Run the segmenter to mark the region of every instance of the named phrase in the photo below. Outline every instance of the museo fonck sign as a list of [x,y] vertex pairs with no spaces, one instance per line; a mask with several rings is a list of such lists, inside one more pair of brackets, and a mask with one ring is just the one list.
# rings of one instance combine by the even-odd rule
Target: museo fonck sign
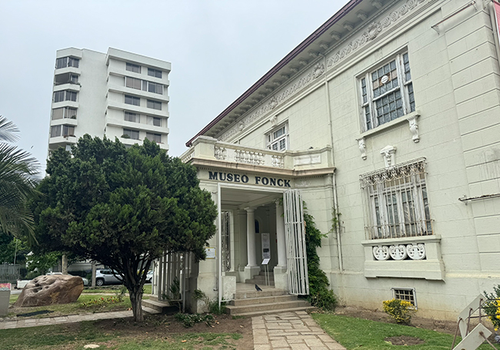
[[250,176],[231,173],[219,172],[215,172],[209,171],[209,180],[223,181],[228,182],[251,184],[268,186],[285,187],[290,188],[290,180],[283,179],[279,178],[275,178],[259,176]]

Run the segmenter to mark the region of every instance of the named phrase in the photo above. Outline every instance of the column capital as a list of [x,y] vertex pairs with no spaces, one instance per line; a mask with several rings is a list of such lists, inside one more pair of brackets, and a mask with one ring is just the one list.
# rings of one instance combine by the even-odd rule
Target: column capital
[[246,213],[250,212],[254,212],[255,208],[253,207],[245,207],[244,210],[248,212]]

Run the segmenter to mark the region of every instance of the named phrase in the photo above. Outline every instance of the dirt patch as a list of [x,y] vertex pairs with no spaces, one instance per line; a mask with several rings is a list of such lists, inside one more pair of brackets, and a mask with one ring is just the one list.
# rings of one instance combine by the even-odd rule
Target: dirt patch
[[214,316],[215,320],[211,326],[204,323],[198,323],[189,328],[185,327],[172,316],[162,315],[148,315],[142,323],[135,323],[132,318],[100,320],[95,322],[96,327],[106,331],[119,333],[127,337],[132,337],[138,340],[143,338],[156,339],[160,339],[167,341],[171,338],[180,334],[197,333],[236,333],[242,336],[240,339],[233,339],[227,340],[233,345],[235,349],[250,350],[254,347],[253,340],[252,323],[251,318],[239,318],[233,319],[232,316],[226,315]]
[[415,337],[407,336],[394,336],[396,337],[391,337],[385,338],[385,341],[390,343],[393,345],[399,345],[406,346],[422,344],[425,342],[423,340]]
[[[395,323],[385,312],[377,310],[373,310],[351,307],[338,307],[335,313],[359,318],[388,323]],[[436,320],[414,316],[413,315],[410,326],[432,330],[440,332],[454,335],[456,330],[457,325],[456,322]]]

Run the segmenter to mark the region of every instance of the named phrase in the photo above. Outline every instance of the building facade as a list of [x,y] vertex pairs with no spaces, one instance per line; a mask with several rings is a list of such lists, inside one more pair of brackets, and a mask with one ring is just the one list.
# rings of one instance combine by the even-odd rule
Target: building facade
[[380,309],[383,301],[394,297],[409,300],[417,306],[421,316],[454,320],[459,312],[480,293],[500,283],[500,136],[500,88],[497,33],[490,1],[392,0],[352,0],[294,49],[187,143],[188,149],[181,158],[197,167],[201,186],[210,191],[219,208],[218,232],[210,243],[209,259],[200,263],[192,282],[212,297],[231,300],[238,285],[266,268],[274,273],[275,287],[285,289],[294,294],[304,294],[305,275],[297,261],[302,259],[302,200],[322,232],[326,234],[318,253],[333,290],[344,304]]
[[159,144],[162,149],[168,150],[168,107],[169,99],[168,92],[169,82],[168,77],[171,67],[169,62],[159,60],[112,48],[108,49],[107,54],[85,49],[68,48],[57,51],[56,56],[49,137],[49,152],[59,147],[69,148],[84,134],[101,137],[105,136],[113,140],[117,137],[126,145],[141,143],[146,138]]

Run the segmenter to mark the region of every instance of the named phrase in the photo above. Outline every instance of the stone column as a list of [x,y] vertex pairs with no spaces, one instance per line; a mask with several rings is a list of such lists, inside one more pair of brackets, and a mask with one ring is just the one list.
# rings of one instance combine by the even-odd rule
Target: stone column
[[247,215],[247,265],[245,266],[244,275],[245,280],[253,278],[253,276],[258,274],[260,270],[260,266],[257,266],[256,257],[255,238],[256,240],[255,229],[255,223],[254,208],[245,208]]
[[286,258],[286,243],[285,238],[284,215],[284,209],[282,205],[279,200],[275,200],[276,208],[276,222],[277,240],[278,262],[277,266],[282,267],[286,267],[287,263]]
[[286,244],[285,230],[284,219],[284,209],[283,205],[279,199],[275,200],[276,208],[276,229],[277,239],[278,261],[278,265],[274,267],[274,276],[275,288],[279,289],[288,290],[287,279],[287,267]]
[[247,215],[247,267],[252,267],[256,266],[256,261],[255,240],[255,223],[254,208],[245,208]]

